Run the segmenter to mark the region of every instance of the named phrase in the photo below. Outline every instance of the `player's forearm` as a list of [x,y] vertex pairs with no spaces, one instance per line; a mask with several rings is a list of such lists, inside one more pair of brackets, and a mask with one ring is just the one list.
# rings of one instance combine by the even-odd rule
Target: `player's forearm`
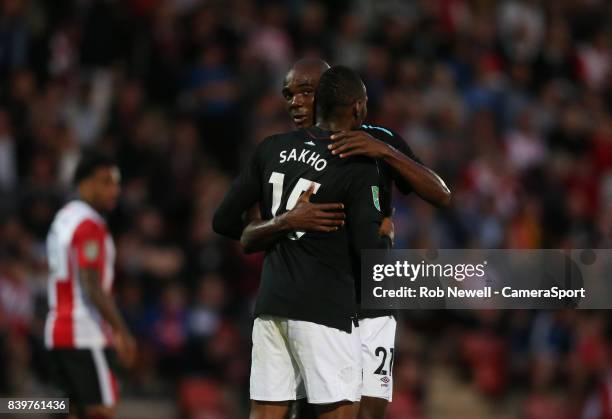
[[291,231],[290,223],[287,222],[286,218],[284,214],[265,221],[254,221],[248,224],[243,231],[240,240],[245,253],[251,253],[268,249],[272,245],[279,239]]
[[128,333],[128,328],[120,314],[118,309],[115,303],[110,296],[104,294],[100,291],[95,293],[96,295],[94,303],[103,317],[111,326],[114,331],[118,333],[124,334]]
[[425,200],[433,205],[440,207],[445,207],[449,205],[451,200],[451,192],[444,182],[435,172],[405,155],[392,147],[388,147],[383,159],[386,162],[402,176],[412,187],[415,193]]
[[99,284],[98,272],[96,270],[88,269],[84,269],[80,271],[81,283],[85,293],[90,300],[98,310],[105,321],[108,322],[115,332],[122,333],[127,333],[128,329],[127,326],[123,320],[115,303],[111,297],[103,292]]

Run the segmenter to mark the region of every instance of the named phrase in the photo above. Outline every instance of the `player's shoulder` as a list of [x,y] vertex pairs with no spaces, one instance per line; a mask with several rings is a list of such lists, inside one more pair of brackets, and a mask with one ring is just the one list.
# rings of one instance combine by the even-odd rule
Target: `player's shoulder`
[[374,159],[365,156],[358,155],[343,159],[339,159],[342,168],[346,171],[346,175],[349,181],[350,180],[360,176],[368,174],[378,174],[378,162]]
[[396,132],[386,127],[368,124],[362,124],[361,129],[369,134],[373,137],[390,145],[404,154],[417,161],[420,162],[420,161],[411,148],[406,140],[403,138]]
[[360,128],[364,131],[378,139],[384,140],[387,139],[401,138],[397,133],[389,128],[377,125],[369,124],[362,124]]
[[285,146],[288,142],[293,141],[298,141],[302,139],[304,135],[301,130],[297,130],[274,134],[266,137],[258,144],[258,149],[263,150],[268,149],[272,149],[279,146]]
[[73,200],[64,205],[58,212],[53,223],[61,228],[64,228],[75,231],[83,226],[87,226],[86,228],[106,231],[106,223],[101,215],[92,207],[83,201],[79,200]]
[[389,128],[377,125],[367,124],[362,124],[361,129],[380,141],[383,141],[396,147],[400,144],[405,144],[404,139],[396,132]]

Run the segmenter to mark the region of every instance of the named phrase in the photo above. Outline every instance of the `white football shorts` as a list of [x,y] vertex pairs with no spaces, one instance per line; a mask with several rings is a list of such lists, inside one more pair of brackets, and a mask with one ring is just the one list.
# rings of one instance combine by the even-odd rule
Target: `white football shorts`
[[359,329],[354,327],[352,333],[311,322],[295,320],[272,316],[260,316],[254,320],[252,336],[253,344],[250,383],[250,399],[260,401],[281,401],[294,400],[307,397],[309,403],[318,404],[328,404],[343,401],[359,401],[362,388],[362,359]]

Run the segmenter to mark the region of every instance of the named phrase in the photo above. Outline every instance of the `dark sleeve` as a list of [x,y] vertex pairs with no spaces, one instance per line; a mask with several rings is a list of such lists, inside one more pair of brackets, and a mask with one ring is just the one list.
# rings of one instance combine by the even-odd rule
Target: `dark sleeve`
[[380,208],[379,183],[379,175],[377,165],[374,160],[366,159],[349,163],[350,171],[347,175],[348,182],[346,202],[346,220],[350,243],[354,251],[359,254],[362,249],[380,249],[387,248],[387,241],[379,236],[379,231],[382,215]]
[[251,208],[256,203],[260,201],[262,194],[261,178],[262,168],[261,160],[263,153],[264,141],[257,148],[249,164],[242,171],[234,181],[213,216],[213,230],[219,234],[239,241],[245,226],[243,218],[243,214]]
[[[392,135],[386,135],[386,142],[411,159],[421,164],[422,164],[421,160],[415,155],[413,151],[404,139],[396,133],[392,133]],[[393,167],[389,166],[388,168],[394,183],[403,194],[408,194],[413,191],[412,187]]]

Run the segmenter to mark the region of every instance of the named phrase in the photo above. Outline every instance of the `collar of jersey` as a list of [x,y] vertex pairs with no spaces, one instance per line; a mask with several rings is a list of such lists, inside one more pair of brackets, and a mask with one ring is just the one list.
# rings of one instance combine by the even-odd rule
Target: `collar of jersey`
[[314,126],[306,128],[303,128],[303,130],[310,138],[318,140],[330,140],[330,136],[335,132],[332,131],[324,130],[318,127]]

